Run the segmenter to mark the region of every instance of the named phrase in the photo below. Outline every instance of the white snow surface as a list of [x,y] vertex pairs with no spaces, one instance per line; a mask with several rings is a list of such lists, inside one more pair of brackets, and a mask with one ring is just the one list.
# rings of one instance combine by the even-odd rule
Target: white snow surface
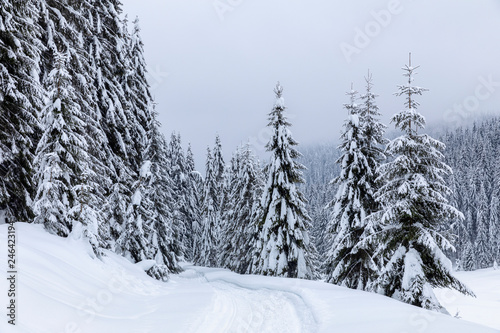
[[[6,324],[5,313],[0,321],[0,332],[56,333],[69,332],[115,333],[236,332],[288,332],[434,332],[473,333],[500,332],[500,320],[498,313],[500,306],[500,270],[487,270],[458,274],[478,295],[477,299],[462,296],[452,297],[446,292],[437,296],[449,299],[445,305],[452,314],[457,306],[464,319],[459,319],[414,307],[380,295],[347,289],[322,282],[248,275],[243,276],[221,269],[214,269],[184,265],[185,271],[179,275],[172,275],[168,283],[159,282],[148,277],[140,266],[132,264],[122,257],[109,253],[102,260],[90,258],[89,247],[82,240],[60,238],[49,234],[39,225],[16,224],[17,236],[18,272],[17,327]],[[7,272],[7,226],[0,224],[0,267]],[[1,302],[7,304],[7,281],[4,277],[0,280]],[[492,329],[469,321],[487,324]]]

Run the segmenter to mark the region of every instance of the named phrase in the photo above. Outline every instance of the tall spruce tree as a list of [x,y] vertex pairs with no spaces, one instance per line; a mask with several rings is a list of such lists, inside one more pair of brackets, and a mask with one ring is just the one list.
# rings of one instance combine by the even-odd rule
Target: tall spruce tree
[[474,247],[470,241],[469,241],[464,250],[463,253],[461,260],[463,269],[466,271],[472,271],[476,269],[476,258],[474,250]]
[[[90,7],[88,2],[69,3],[62,1],[38,2],[40,14],[38,23],[42,29],[41,40],[44,46],[41,62],[41,85],[49,94],[49,100],[55,101],[55,85],[66,109],[63,117],[71,131],[78,134],[81,139],[78,156],[73,172],[77,170],[77,174],[71,175],[69,182],[73,186],[67,188],[66,196],[74,199],[66,219],[71,220],[71,229],[74,237],[87,237],[91,242],[96,253],[100,253],[99,247],[106,242],[108,235],[103,235],[99,226],[105,224],[100,208],[104,199],[102,195],[103,173],[104,165],[101,153],[104,142],[104,135],[95,112],[95,106],[88,85],[91,75],[89,56],[86,52],[82,35],[89,31],[89,23],[83,14]],[[39,146],[38,154],[48,154],[54,146],[50,144],[42,148]],[[38,189],[42,186],[43,179],[38,176]],[[52,151],[55,155],[62,152]],[[45,131],[54,131],[45,127]],[[38,161],[44,157],[37,156]],[[47,141],[39,143],[47,145]],[[58,49],[64,50],[63,55]],[[55,83],[54,75],[58,76]],[[39,216],[34,221],[40,221]],[[50,112],[48,107],[45,111]]]
[[477,220],[477,235],[475,245],[475,254],[477,259],[477,263],[475,266],[480,269],[487,268],[492,266],[493,262],[491,251],[492,249],[491,245],[489,241],[489,223],[490,225],[488,210],[488,205],[485,187],[483,183],[481,183],[479,192],[476,222]]
[[194,157],[191,149],[191,145],[189,143],[186,154],[186,190],[185,197],[186,195],[185,210],[185,220],[188,225],[186,228],[191,230],[191,232],[188,236],[184,245],[186,248],[186,260],[193,260],[193,255],[196,241],[195,240],[196,236],[198,233],[198,227],[200,219],[200,212],[201,198],[200,191],[203,182],[201,174],[195,169]]
[[387,144],[388,140],[384,136],[387,127],[378,120],[381,116],[379,109],[376,103],[376,99],[378,96],[373,93],[373,80],[372,75],[369,71],[367,78],[365,76],[366,88],[365,94],[360,96],[362,103],[359,108],[359,113],[360,123],[363,139],[361,150],[367,161],[369,172],[366,173],[366,181],[367,192],[362,200],[367,214],[368,215],[379,210],[381,206],[375,201],[374,194],[379,186],[376,179],[378,178],[377,170],[380,164],[386,159],[383,150],[383,145]]
[[[331,182],[338,184],[338,190],[335,198],[329,205],[333,210],[332,217],[328,227],[328,232],[335,237],[327,256],[325,267],[328,282],[345,286],[351,288],[364,290],[378,274],[378,267],[372,257],[373,253],[372,245],[364,244],[359,244],[365,231],[366,224],[365,217],[374,208],[373,199],[372,184],[368,183],[366,179],[373,179],[374,172],[365,155],[367,142],[364,134],[359,105],[356,104],[357,91],[352,90],[347,94],[350,98],[350,103],[343,106],[348,110],[348,118],[344,126],[344,131],[341,137],[342,143],[339,147],[343,154],[337,161],[341,168],[341,174]],[[376,160],[372,160],[372,165],[376,165]]]
[[40,42],[40,32],[36,23],[38,14],[35,1],[10,0],[1,2],[0,11],[0,156],[0,210],[4,210],[8,221],[29,221],[33,218],[32,203],[36,187],[33,181],[33,159],[40,131],[40,125],[37,115],[43,100],[44,92],[41,88],[38,78],[40,71],[40,51],[43,47]]
[[220,194],[217,190],[219,186],[216,182],[216,171],[214,167],[214,157],[209,147],[207,149],[206,172],[203,188],[203,201],[201,211],[201,219],[199,227],[194,256],[194,260],[195,264],[211,267],[216,267],[218,260],[217,254],[218,244],[218,199]]
[[405,97],[405,109],[394,115],[391,121],[405,134],[393,140],[387,145],[386,154],[392,156],[393,160],[380,166],[380,179],[383,183],[376,196],[377,200],[382,206],[383,210],[372,215],[372,219],[383,225],[378,238],[378,250],[386,256],[387,262],[375,284],[378,292],[416,306],[439,311],[445,311],[436,298],[432,289],[438,287],[455,289],[465,294],[474,294],[468,288],[452,275],[450,260],[444,255],[443,250],[454,249],[446,237],[438,232],[441,224],[450,219],[464,218],[460,212],[448,204],[446,197],[451,192],[442,178],[453,171],[442,161],[444,145],[426,134],[418,134],[419,130],[424,128],[426,119],[417,111],[418,103],[414,99],[426,90],[413,85],[415,70],[419,67],[412,67],[411,62],[403,68],[404,75],[408,80],[407,84],[399,86],[396,95]]
[[145,194],[151,204],[151,209],[149,221],[150,225],[146,231],[146,237],[151,249],[150,258],[156,260],[156,265],[150,268],[146,273],[160,280],[166,280],[169,272],[176,273],[182,270],[179,265],[180,259],[177,254],[179,245],[177,244],[173,234],[173,215],[172,210],[173,204],[172,181],[168,172],[170,162],[168,158],[167,147],[164,136],[159,130],[160,126],[153,112],[148,129],[147,137],[148,139],[148,144],[144,153],[144,163],[142,169],[142,175],[147,174],[148,184],[147,191]]
[[37,171],[36,176],[36,181],[38,188],[34,206],[36,217],[33,222],[43,224],[47,230],[60,236],[67,237],[75,228],[79,235],[85,235],[95,249],[99,248],[98,233],[98,220],[96,214],[88,204],[90,195],[88,186],[90,179],[94,174],[87,154],[88,144],[85,129],[86,125],[79,105],[76,101],[77,97],[71,83],[71,77],[66,69],[69,54],[54,53],[55,66],[47,78],[47,87],[49,91],[49,100],[43,111],[43,121],[44,131],[37,148],[35,163]]
[[493,193],[491,200],[490,207],[489,230],[489,237],[491,244],[492,261],[500,262],[500,201],[497,195]]
[[310,219],[305,207],[305,199],[297,186],[303,182],[301,170],[305,168],[295,160],[301,155],[294,147],[298,144],[293,138],[289,129],[291,125],[286,118],[284,100],[282,96],[283,89],[279,83],[275,87],[276,101],[273,109],[269,115],[269,127],[273,130],[273,135],[266,147],[271,154],[270,161],[266,167],[267,181],[261,202],[262,210],[262,215],[259,222],[261,230],[258,243],[257,271],[263,275],[288,277],[293,278],[313,279],[316,275],[315,267],[316,251],[312,242],[309,237]]
[[217,133],[215,140],[215,144],[213,150],[213,161],[214,183],[213,182],[214,190],[213,189],[214,197],[215,207],[216,229],[216,243],[218,247],[220,244],[221,227],[222,219],[222,215],[225,204],[226,205],[225,201],[228,195],[227,191],[227,184],[226,165],[223,156],[221,140],[219,135]]
[[223,218],[223,225],[221,245],[221,250],[219,255],[221,267],[228,268],[240,274],[244,274],[250,271],[253,258],[253,246],[258,236],[257,231],[257,221],[254,214],[260,199],[262,193],[263,181],[257,160],[248,144],[239,148],[236,152],[232,161],[232,176],[228,191],[229,195]]
[[168,168],[171,180],[173,199],[173,227],[175,243],[177,244],[176,249],[177,256],[186,257],[186,250],[185,246],[189,243],[189,239],[192,231],[191,226],[186,217],[187,195],[187,185],[186,164],[183,150],[182,150],[180,134],[172,133],[168,148],[168,155],[170,163]]
[[106,199],[103,211],[106,223],[101,227],[102,233],[109,234],[106,247],[120,252],[116,242],[128,228],[126,224],[134,218],[129,214],[135,214],[131,200],[133,194],[133,186],[139,179],[138,171],[140,164],[131,148],[131,139],[129,129],[136,125],[130,114],[130,103],[127,99],[124,88],[127,58],[124,51],[130,43],[126,37],[120,17],[121,6],[118,0],[90,0],[90,7],[86,14],[90,28],[90,32],[86,37],[85,43],[90,57],[91,91],[100,125],[105,136],[105,144],[102,148],[101,157],[105,166],[105,176],[104,191]]

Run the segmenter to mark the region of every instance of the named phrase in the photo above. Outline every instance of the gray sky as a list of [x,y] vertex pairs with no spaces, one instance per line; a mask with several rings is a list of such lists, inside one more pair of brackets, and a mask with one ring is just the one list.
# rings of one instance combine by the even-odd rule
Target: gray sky
[[345,94],[353,81],[355,90],[364,92],[364,77],[369,69],[373,73],[375,93],[379,94],[378,103],[385,122],[402,107],[403,99],[395,97],[396,85],[404,83],[401,68],[408,60],[408,52],[412,51],[413,65],[421,65],[414,84],[430,89],[420,100],[420,111],[430,123],[454,123],[466,121],[473,115],[500,110],[500,0],[396,0],[392,1],[364,0],[346,1],[316,0],[122,0],[124,12],[132,19],[139,15],[152,87],[164,133],[169,137],[172,131],[180,132],[184,143],[191,142],[199,171],[203,171],[207,144],[213,146],[215,134],[220,134],[227,161],[238,144],[250,140],[261,157],[269,135],[265,129],[268,114],[274,103],[273,89],[278,79],[284,87],[284,95],[291,121],[294,138],[302,144],[337,140],[346,114],[341,105],[347,101]]

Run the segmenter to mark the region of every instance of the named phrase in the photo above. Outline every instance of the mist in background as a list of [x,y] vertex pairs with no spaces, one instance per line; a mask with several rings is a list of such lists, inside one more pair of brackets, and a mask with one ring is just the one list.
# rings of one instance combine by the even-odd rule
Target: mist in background
[[388,124],[390,117],[402,108],[404,100],[393,95],[397,85],[406,83],[401,69],[408,61],[408,53],[412,51],[412,64],[421,66],[414,83],[430,90],[419,99],[421,112],[430,124],[455,125],[466,123],[480,114],[497,112],[500,99],[500,19],[500,3],[495,0],[386,1],[276,0],[122,0],[124,13],[131,19],[139,16],[150,76],[149,78],[163,130],[168,139],[173,131],[181,133],[184,145],[191,142],[198,170],[203,171],[207,145],[213,146],[216,134],[220,134],[227,161],[237,145],[249,141],[258,155],[263,157],[269,134],[266,130],[267,116],[274,104],[273,89],[277,81],[281,82],[294,137],[302,145],[337,141],[346,113],[342,104],[349,101],[345,95],[353,83],[354,89],[364,94],[364,78],[369,70],[373,74],[374,92],[380,95],[377,100],[384,122]]

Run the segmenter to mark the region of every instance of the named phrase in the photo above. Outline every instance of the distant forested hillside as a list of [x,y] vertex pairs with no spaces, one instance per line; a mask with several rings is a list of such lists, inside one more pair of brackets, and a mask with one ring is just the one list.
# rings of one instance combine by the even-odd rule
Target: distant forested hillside
[[[447,182],[453,192],[449,202],[465,215],[464,221],[454,221],[443,232],[448,233],[457,252],[448,254],[460,268],[468,270],[491,267],[494,261],[500,262],[500,210],[499,206],[500,190],[500,116],[478,120],[469,126],[446,130],[440,130],[441,134],[432,131],[431,135],[440,136],[440,140],[446,144],[445,156],[446,162],[453,170],[453,175],[448,177]],[[329,182],[340,173],[340,168],[336,161],[340,155],[335,143],[320,144],[302,148],[303,155],[301,162],[308,168],[304,173],[305,178],[304,193],[309,202],[308,209],[314,221],[313,233],[320,256],[324,255],[327,248],[323,238],[330,212],[324,207],[335,197],[336,187]],[[387,136],[394,137],[397,133],[390,131]]]

